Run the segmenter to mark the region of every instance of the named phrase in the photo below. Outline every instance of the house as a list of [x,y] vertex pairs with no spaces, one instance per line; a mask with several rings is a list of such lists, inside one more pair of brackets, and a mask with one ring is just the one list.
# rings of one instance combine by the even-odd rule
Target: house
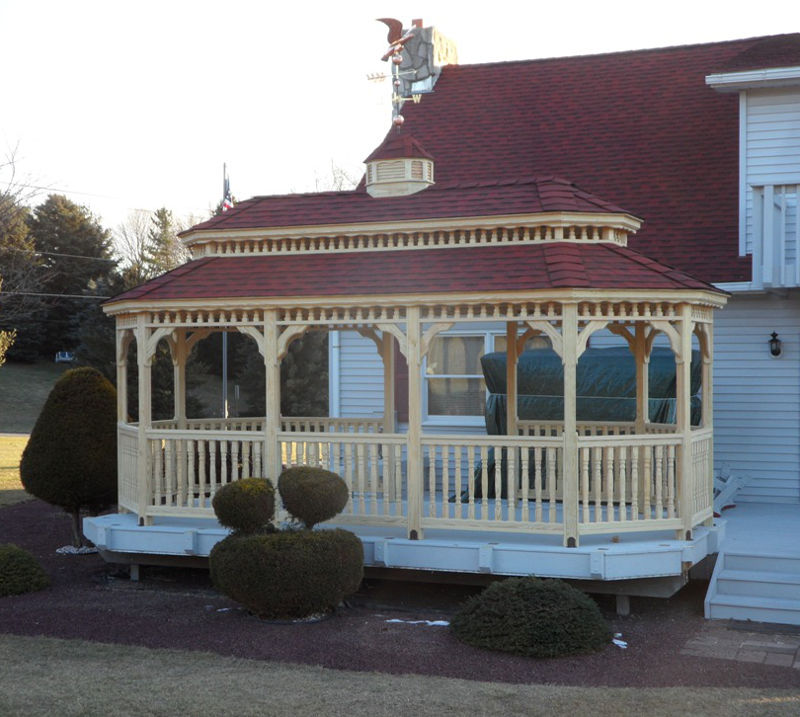
[[[119,386],[125,386],[128,348],[135,344],[140,381],[138,423],[129,423],[125,391],[119,393],[120,514],[87,521],[87,535],[109,556],[145,563],[169,555],[204,556],[224,533],[214,524],[209,499],[218,485],[251,474],[274,476],[288,463],[312,462],[343,473],[352,501],[338,520],[361,536],[369,567],[566,577],[623,595],[669,594],[685,582],[689,567],[720,551],[725,521],[713,521],[713,465],[730,467],[749,478],[736,500],[800,505],[800,331],[797,191],[800,184],[800,33],[673,48],[469,66],[433,64],[420,86],[403,74],[399,95],[419,94],[420,102],[397,102],[394,127],[367,160],[365,177],[354,191],[252,198],[184,233],[192,261],[105,304],[117,320]],[[195,420],[185,417],[185,360],[194,343],[218,331],[240,331],[256,341],[265,361],[267,416]],[[577,412],[576,370],[587,347],[627,346],[636,361],[635,421],[585,422]],[[290,342],[312,327],[329,330],[330,416],[324,419],[279,416],[279,363]],[[516,413],[516,356],[545,345],[563,360],[563,419],[558,421],[521,420]],[[485,436],[479,356],[498,349],[508,354],[506,436]],[[649,421],[647,360],[654,346],[668,347],[676,358],[675,421],[662,425]],[[150,421],[148,362],[160,340],[168,342],[175,364],[175,418]],[[701,420],[691,423],[691,353],[702,356]],[[436,32],[416,26],[410,34],[436,58]],[[395,51],[401,69],[409,51],[399,44]]]

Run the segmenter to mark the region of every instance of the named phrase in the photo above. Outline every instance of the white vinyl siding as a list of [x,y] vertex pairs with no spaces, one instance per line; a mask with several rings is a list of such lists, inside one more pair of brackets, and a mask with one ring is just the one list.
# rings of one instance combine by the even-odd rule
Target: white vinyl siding
[[360,417],[365,418],[383,416],[383,364],[374,342],[353,331],[340,331],[339,415],[344,418]]
[[795,184],[800,182],[800,90],[793,88],[749,91],[743,106],[742,158],[745,163],[741,190],[744,194],[741,201],[745,209],[745,251],[752,254],[753,226],[753,201],[751,188],[755,186]]
[[[750,477],[750,483],[741,496],[742,500],[800,501],[800,314],[797,294],[791,293],[785,298],[773,296],[733,296],[725,309],[715,315],[714,397],[715,464],[718,469],[729,470]],[[768,341],[772,331],[777,331],[784,347],[782,356],[776,359],[769,356]]]

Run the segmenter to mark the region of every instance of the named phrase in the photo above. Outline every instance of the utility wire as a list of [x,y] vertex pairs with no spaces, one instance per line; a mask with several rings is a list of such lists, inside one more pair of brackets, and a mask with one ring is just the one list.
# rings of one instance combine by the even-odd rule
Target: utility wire
[[21,296],[31,296],[44,297],[63,298],[88,299],[106,299],[111,298],[110,296],[88,295],[64,294],[46,293],[28,292],[6,291],[0,292],[0,297],[5,296],[10,296],[14,295]]
[[19,247],[7,247],[3,250],[10,250],[22,253],[59,257],[85,259],[89,260],[106,262],[117,263],[117,260],[108,258],[94,257],[83,255],[68,254],[18,248]]

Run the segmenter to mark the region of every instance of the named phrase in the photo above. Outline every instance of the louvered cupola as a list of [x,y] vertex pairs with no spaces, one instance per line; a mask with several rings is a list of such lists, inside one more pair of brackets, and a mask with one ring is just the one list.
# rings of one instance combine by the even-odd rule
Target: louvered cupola
[[412,136],[401,131],[392,131],[378,148],[365,160],[366,168],[366,191],[373,197],[390,197],[407,196],[423,190],[434,183],[434,159]]

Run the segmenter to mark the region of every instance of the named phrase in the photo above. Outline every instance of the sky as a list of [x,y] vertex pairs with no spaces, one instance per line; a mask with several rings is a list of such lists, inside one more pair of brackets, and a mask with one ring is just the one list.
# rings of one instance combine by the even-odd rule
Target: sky
[[[706,0],[659,2],[606,0],[557,2],[495,0],[468,8],[464,1],[393,2],[359,0],[321,3],[183,0],[70,0],[0,0],[0,62],[4,90],[0,96],[0,162],[13,155],[16,182],[28,186],[34,206],[51,193],[62,193],[87,208],[109,229],[116,229],[134,211],[167,207],[180,219],[205,220],[221,198],[224,163],[235,198],[330,189],[333,166],[358,179],[363,171],[363,159],[380,143],[391,122],[391,83],[368,82],[367,74],[390,70],[380,59],[387,46],[387,28],[375,18],[396,17],[407,27],[414,17],[436,27],[457,44],[461,64],[563,56],[690,44],[800,31],[800,13],[796,1],[772,0],[762,12],[750,2]],[[0,171],[0,183],[9,181],[7,163]]]

